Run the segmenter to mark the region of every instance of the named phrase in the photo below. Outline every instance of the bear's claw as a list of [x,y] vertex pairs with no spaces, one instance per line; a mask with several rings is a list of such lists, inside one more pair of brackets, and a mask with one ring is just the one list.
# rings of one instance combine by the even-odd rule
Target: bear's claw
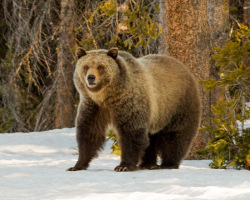
[[117,166],[115,169],[115,171],[120,172],[124,171],[128,171],[128,168],[127,167],[123,167]]
[[86,170],[86,168],[80,168],[72,167],[70,168],[69,168],[65,171],[73,171]]
[[161,165],[160,168],[163,169],[179,169],[179,165]]
[[114,170],[117,172],[122,172],[135,171],[139,168],[136,167],[122,166],[117,166],[117,168],[116,166]]
[[75,171],[77,170],[73,167],[69,168],[65,171]]
[[140,166],[141,171],[142,170],[146,170],[146,169],[150,170],[154,170],[161,169],[161,166],[157,165],[153,165],[151,166]]

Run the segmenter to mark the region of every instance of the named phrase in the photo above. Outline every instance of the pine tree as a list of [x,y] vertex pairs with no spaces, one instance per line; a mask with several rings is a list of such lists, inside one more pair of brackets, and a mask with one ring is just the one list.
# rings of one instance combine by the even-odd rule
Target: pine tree
[[250,90],[249,78],[250,76],[250,68],[245,61],[245,58],[249,60],[250,36],[250,32],[247,26],[239,24],[240,29],[235,32],[231,40],[228,40],[222,48],[218,46],[215,50],[215,54],[211,57],[216,61],[216,67],[219,71],[218,73],[220,77],[218,80],[214,79],[203,81],[205,84],[204,88],[211,92],[214,88],[219,88],[223,95],[222,97],[212,109],[213,116],[211,119],[212,125],[206,124],[205,128],[203,128],[213,134],[213,136],[205,150],[206,151],[211,154],[212,158],[211,168],[225,168],[231,165],[237,169],[243,168],[250,169],[249,161],[250,157],[250,128],[245,128],[244,121],[250,118],[250,111],[249,106],[246,105],[246,100],[249,100]]

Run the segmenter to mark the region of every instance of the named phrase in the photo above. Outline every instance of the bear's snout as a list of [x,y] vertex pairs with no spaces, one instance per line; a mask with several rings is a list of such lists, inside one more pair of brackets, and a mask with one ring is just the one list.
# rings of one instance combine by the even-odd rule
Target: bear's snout
[[91,74],[87,76],[87,79],[90,85],[94,84],[95,79],[96,79],[95,75]]

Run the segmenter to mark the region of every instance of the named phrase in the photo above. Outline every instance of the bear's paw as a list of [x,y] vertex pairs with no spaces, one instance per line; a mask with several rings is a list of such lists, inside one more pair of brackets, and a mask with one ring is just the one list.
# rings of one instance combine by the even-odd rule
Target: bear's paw
[[70,168],[69,168],[65,171],[73,171],[86,170],[86,167],[80,167],[82,168],[78,167],[72,167]]
[[148,170],[146,169],[150,170],[154,170],[161,169],[161,166],[157,165],[152,165],[144,166],[146,165],[141,165],[138,167],[142,170]]
[[118,165],[117,168],[116,166],[114,170],[117,172],[122,172],[135,171],[139,169],[137,166],[132,166]]

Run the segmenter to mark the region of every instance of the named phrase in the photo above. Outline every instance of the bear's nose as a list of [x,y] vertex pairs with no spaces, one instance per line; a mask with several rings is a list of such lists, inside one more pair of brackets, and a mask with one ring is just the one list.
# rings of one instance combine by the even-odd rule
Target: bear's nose
[[92,74],[91,74],[87,76],[87,80],[91,83],[93,83],[95,79],[95,76]]

